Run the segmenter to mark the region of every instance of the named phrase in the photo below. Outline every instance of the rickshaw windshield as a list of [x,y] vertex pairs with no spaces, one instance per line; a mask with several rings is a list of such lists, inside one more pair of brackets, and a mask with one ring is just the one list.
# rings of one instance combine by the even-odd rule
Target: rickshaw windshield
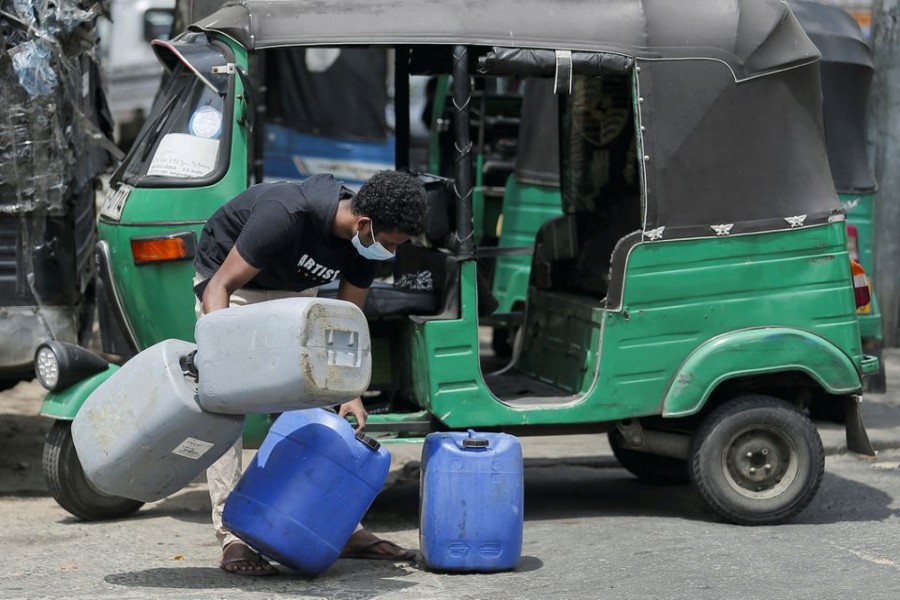
[[161,185],[176,187],[208,185],[226,160],[228,147],[220,142],[229,139],[229,120],[225,112],[225,98],[206,85],[185,67],[179,63],[172,71],[133,147],[113,177],[113,183],[120,181],[139,187],[155,187]]

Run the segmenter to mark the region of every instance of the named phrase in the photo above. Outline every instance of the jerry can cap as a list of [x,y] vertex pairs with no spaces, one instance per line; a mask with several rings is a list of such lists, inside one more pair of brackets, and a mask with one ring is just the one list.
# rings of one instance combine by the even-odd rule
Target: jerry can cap
[[467,438],[463,440],[462,445],[465,448],[487,448],[490,444],[489,440],[480,438]]
[[462,440],[462,448],[486,448],[490,446],[490,441],[486,438],[479,438],[475,437],[476,433],[473,429],[468,429],[468,437]]
[[371,450],[376,452],[380,449],[381,445],[378,441],[371,437],[360,431],[355,433],[355,438],[364,445]]

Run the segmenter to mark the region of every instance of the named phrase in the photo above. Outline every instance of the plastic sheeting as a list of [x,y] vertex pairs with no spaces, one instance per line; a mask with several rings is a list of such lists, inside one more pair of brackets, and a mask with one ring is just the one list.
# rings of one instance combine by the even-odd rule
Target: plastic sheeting
[[6,117],[0,125],[0,213],[19,214],[38,210],[61,211],[70,192],[81,190],[105,168],[109,160],[104,144],[111,129],[103,95],[99,90],[99,71],[95,50],[97,41],[93,21],[106,9],[101,3],[88,0],[82,4],[69,0],[0,0],[0,80],[0,100]]
[[98,178],[110,162],[110,152],[117,152],[110,139],[112,127],[100,81],[95,23],[97,17],[108,12],[102,0],[0,0],[0,106],[4,107],[0,129],[0,310],[3,315],[0,340],[0,370],[20,368],[31,360],[35,345],[46,338],[73,341],[81,321],[77,316],[93,277],[92,251],[94,242],[93,201]]

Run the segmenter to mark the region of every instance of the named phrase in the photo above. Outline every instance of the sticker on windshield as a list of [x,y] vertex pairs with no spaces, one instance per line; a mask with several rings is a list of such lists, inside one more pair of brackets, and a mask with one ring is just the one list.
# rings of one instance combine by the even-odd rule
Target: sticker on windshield
[[219,141],[180,133],[165,134],[159,144],[147,172],[147,176],[153,176],[183,178],[200,178],[208,175],[215,170]]
[[218,138],[222,130],[222,114],[215,108],[211,106],[203,106],[194,112],[189,121],[189,130],[192,135],[204,138]]

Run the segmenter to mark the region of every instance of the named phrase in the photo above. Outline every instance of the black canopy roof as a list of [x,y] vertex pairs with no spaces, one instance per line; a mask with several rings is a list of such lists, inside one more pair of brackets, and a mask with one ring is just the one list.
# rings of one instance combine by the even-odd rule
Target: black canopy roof
[[[251,51],[297,45],[472,45],[486,47],[500,63],[524,75],[544,76],[543,53],[515,53],[503,49],[572,50],[574,70],[578,71],[577,53],[601,53],[599,65],[619,76],[633,76],[636,88],[637,148],[642,177],[644,237],[650,240],[738,234],[806,226],[833,220],[841,209],[829,171],[823,131],[819,53],[785,1],[769,0],[241,0],[196,23],[193,30],[229,36]],[[604,68],[581,76],[603,75]],[[617,62],[615,54],[628,58]]]
[[796,17],[805,31],[820,51],[823,62],[832,62],[858,65],[872,69],[873,65],[871,51],[858,24],[852,16],[841,8],[807,0],[791,0],[790,5]]
[[725,62],[730,68],[736,81],[816,60],[818,52],[804,36],[797,36],[799,26],[785,3],[777,0],[335,0],[239,0],[193,25],[196,30],[215,31],[232,38],[249,50],[295,45],[411,44],[460,44],[615,52],[642,58],[698,58]]
[[803,0],[792,0],[791,6],[800,23],[822,54],[821,65],[825,135],[831,171],[836,187],[840,192],[855,193],[872,191],[878,186],[869,164],[867,153],[867,127],[866,118],[869,94],[874,71],[871,51],[857,22],[841,8]]

